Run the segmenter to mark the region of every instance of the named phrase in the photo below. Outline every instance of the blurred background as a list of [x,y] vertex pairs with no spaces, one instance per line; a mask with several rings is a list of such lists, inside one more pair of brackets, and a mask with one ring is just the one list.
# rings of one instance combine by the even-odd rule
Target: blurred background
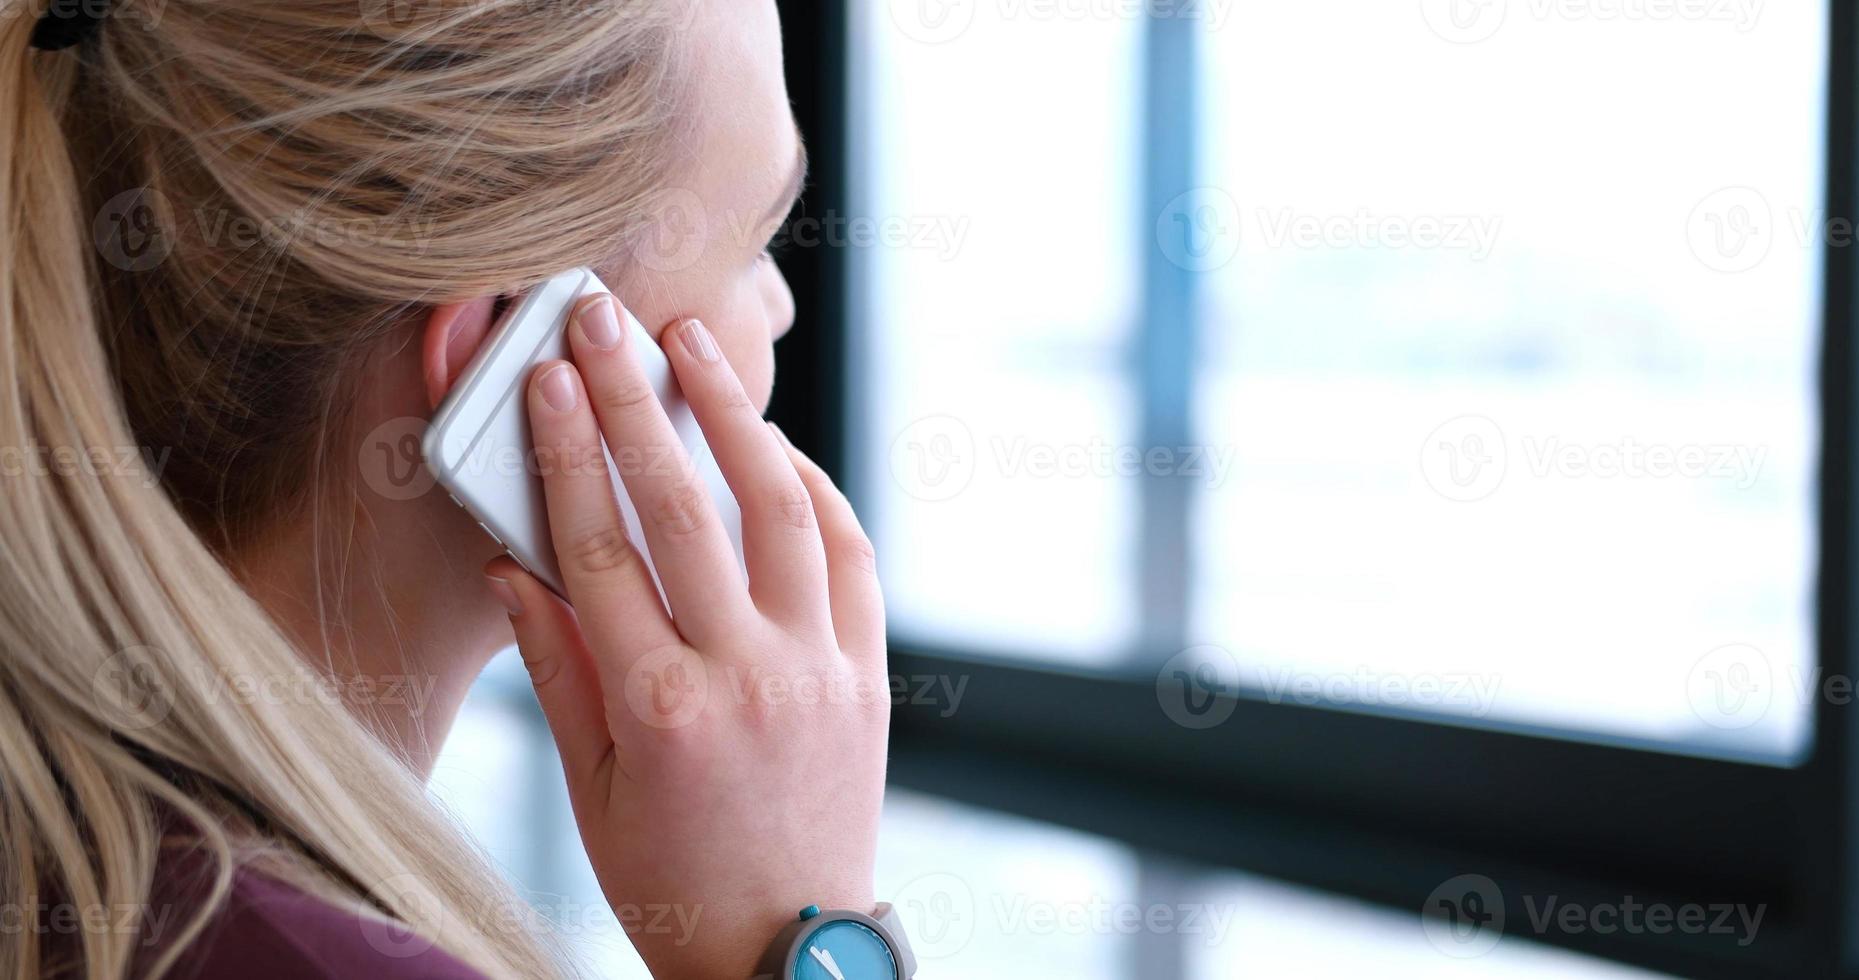
[[[781,254],[801,304],[773,415],[848,488],[878,546],[890,612],[896,743],[878,892],[902,909],[927,978],[1849,976],[1855,956],[1847,706],[1853,694],[1846,621],[1851,349],[1847,334],[1853,24],[1845,4],[1791,0],[809,0],[785,4],[791,86],[816,167]],[[547,736],[518,663],[506,655],[481,682],[440,765],[435,786],[602,977],[645,977],[582,859]]]

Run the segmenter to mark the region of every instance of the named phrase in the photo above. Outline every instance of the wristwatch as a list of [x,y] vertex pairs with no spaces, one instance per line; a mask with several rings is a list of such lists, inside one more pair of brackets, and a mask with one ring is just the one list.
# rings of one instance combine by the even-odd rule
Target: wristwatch
[[917,966],[897,914],[890,904],[881,902],[871,914],[847,910],[822,910],[817,906],[808,906],[776,936],[751,980],[912,980]]

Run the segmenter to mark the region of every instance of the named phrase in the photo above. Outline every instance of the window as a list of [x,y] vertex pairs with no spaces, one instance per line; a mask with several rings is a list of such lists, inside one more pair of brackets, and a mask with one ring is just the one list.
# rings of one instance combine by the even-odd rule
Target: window
[[863,97],[855,149],[866,190],[859,217],[892,233],[891,243],[854,250],[863,302],[851,338],[863,346],[852,373],[858,394],[860,506],[877,538],[894,628],[908,635],[1079,662],[1110,663],[1128,652],[1138,623],[1135,599],[1136,495],[1131,481],[1021,475],[1022,465],[1040,468],[1055,449],[1136,440],[1138,390],[1125,363],[1140,305],[1139,243],[1127,231],[1139,207],[1138,88],[1141,76],[1141,24],[1128,19],[1028,20],[990,4],[977,4],[973,25],[946,46],[911,19],[891,20],[882,5],[856,5]]
[[1806,751],[1810,704],[1794,694],[1810,674],[1816,402],[1828,12],[1823,6],[1681,9],[1605,18],[1598,7],[1518,6],[1486,37],[1412,4],[1256,2],[1140,5],[901,4],[860,8],[856,25],[861,216],[885,236],[858,252],[854,458],[902,637],[1093,668],[1152,672],[1180,651],[1236,689],[1275,701],[1431,711],[1785,761]]
[[1846,952],[1847,830],[1850,653],[1850,311],[1852,14],[1839,4],[1580,4],[1533,0],[1300,3],[1290,0],[1044,4],[903,1],[849,5],[850,101],[844,118],[849,212],[896,236],[826,256],[848,291],[842,466],[884,561],[895,673],[966,693],[901,698],[894,779],[916,789],[1060,823],[1177,857],[1221,863],[1435,917],[1428,893],[1469,870],[1495,878],[1514,922],[1540,894],[1588,894],[1591,907],[1650,892],[1780,914],[1750,943],[1549,928],[1538,939],[1643,967],[1697,977],[1815,972]]
[[1794,693],[1811,672],[1821,255],[1814,228],[1824,215],[1827,10],[1824,5],[1623,7],[1514,4],[1470,35],[1407,4],[1314,5],[1285,0],[1235,4],[1224,26],[1203,32],[1204,195],[1223,234],[1202,285],[1196,438],[1233,455],[1230,471],[1198,498],[1194,634],[1229,646],[1248,684],[1294,698],[1298,682],[1371,705],[1387,695],[1430,710],[1793,760],[1807,750],[1809,704]]

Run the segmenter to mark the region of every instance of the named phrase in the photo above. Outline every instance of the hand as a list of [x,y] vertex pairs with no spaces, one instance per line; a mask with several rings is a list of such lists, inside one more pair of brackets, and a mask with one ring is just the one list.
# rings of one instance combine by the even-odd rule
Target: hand
[[637,510],[669,604],[669,615],[625,527],[606,465],[543,465],[549,521],[572,609],[506,556],[486,567],[513,610],[515,634],[560,753],[580,834],[605,893],[655,976],[746,979],[775,933],[805,905],[869,910],[890,706],[886,677],[883,608],[871,547],[845,497],[821,470],[763,421],[705,328],[693,320],[667,327],[661,343],[742,513],[747,582],[716,510],[639,365],[609,298],[584,300],[569,331],[574,361],[539,365],[527,392],[538,451],[563,459],[600,460],[603,433]]

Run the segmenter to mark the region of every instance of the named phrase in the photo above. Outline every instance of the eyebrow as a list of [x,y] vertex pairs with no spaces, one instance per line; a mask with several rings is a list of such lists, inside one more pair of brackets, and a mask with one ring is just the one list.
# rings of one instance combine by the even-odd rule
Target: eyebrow
[[805,187],[809,171],[809,158],[806,146],[797,133],[797,149],[794,161],[781,195],[770,209],[764,218],[764,225],[785,217],[798,201]]

